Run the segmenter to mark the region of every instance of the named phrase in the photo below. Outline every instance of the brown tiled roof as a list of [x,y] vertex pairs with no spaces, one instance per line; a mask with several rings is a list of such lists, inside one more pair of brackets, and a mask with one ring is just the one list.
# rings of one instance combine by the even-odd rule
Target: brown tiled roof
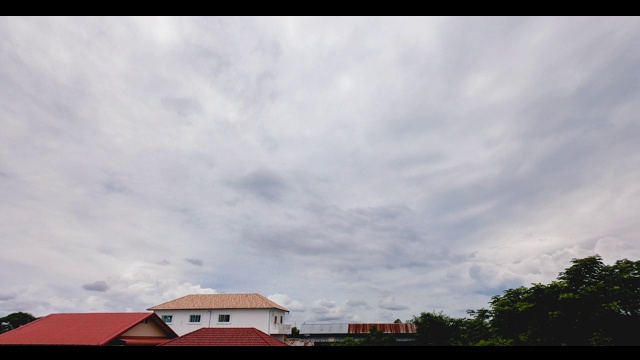
[[177,299],[148,308],[147,310],[182,310],[205,309],[243,309],[256,308],[271,309],[275,308],[286,312],[290,312],[286,308],[276,303],[257,293],[251,293],[249,294],[197,294],[187,295]]
[[165,336],[153,337],[131,337],[130,340],[152,344],[158,344],[179,336],[170,328],[154,313],[146,313],[132,312],[130,313],[79,313],[51,314],[4,333],[0,335],[0,345],[84,345],[97,346],[108,345],[114,341],[119,340],[121,335],[131,329],[144,320],[153,321],[164,332]]
[[160,345],[161,346],[288,346],[287,344],[255,328],[201,328],[190,333],[184,335]]

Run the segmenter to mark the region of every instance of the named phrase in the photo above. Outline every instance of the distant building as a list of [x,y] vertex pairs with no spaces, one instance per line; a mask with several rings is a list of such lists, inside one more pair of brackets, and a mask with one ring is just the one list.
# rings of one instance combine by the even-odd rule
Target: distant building
[[396,341],[413,341],[416,333],[416,325],[412,323],[341,323],[315,324],[305,324],[301,325],[298,339],[289,339],[288,344],[296,346],[310,346],[316,342],[339,342],[343,341],[347,338],[352,338],[356,340],[361,340],[370,332],[372,325],[385,334],[392,334],[396,339]]

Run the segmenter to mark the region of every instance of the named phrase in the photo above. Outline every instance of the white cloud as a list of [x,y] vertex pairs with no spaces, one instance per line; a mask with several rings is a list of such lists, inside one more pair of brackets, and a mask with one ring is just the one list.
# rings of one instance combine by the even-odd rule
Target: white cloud
[[0,316],[20,311],[40,316],[53,312],[102,311],[139,311],[190,293],[258,292],[290,309],[290,322],[369,322],[407,320],[423,311],[441,311],[452,316],[465,316],[465,310],[482,307],[504,288],[554,280],[574,259],[599,253],[606,262],[638,258],[640,183],[637,113],[640,88],[632,75],[637,66],[640,21],[635,17],[128,17],[5,17],[0,24],[0,99],[0,199],[0,276],[4,281],[0,296]]

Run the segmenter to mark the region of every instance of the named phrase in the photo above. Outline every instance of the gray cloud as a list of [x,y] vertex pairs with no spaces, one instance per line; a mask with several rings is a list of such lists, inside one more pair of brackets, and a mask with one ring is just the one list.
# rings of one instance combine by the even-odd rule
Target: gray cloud
[[165,107],[170,111],[175,113],[180,116],[183,117],[200,114],[202,111],[202,107],[197,99],[181,97],[166,97],[161,99],[161,104]]
[[203,264],[203,261],[201,259],[191,258],[186,258],[185,261],[193,265],[200,266],[204,265]]
[[397,303],[395,298],[387,298],[389,299],[384,299],[380,301],[378,305],[381,309],[390,310],[404,310],[408,309],[408,307]]
[[[189,293],[257,292],[291,306],[288,322],[369,322],[405,320],[428,310],[464,317],[467,309],[486,307],[490,298],[507,288],[554,280],[573,258],[600,253],[610,262],[640,253],[637,240],[640,197],[639,98],[640,19],[633,17],[78,17],[4,17],[0,23],[0,126],[0,142],[7,150],[0,154],[0,276],[3,280],[0,317],[20,309],[38,316],[65,311],[140,311]],[[182,259],[192,266],[180,266],[172,259]]]
[[104,292],[106,292],[110,288],[106,281],[96,281],[95,282],[87,284],[82,285],[82,288],[89,291]]
[[0,294],[0,301],[4,301],[11,300],[16,298],[16,295],[14,294]]
[[251,194],[269,202],[278,202],[288,189],[289,187],[284,179],[274,171],[266,169],[257,169],[243,176],[231,184],[231,186],[238,190]]

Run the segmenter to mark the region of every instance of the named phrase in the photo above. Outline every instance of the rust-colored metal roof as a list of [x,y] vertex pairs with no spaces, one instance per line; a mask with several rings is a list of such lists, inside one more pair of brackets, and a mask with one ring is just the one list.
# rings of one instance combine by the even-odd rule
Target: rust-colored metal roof
[[161,344],[160,346],[289,346],[289,345],[255,328],[201,328],[192,332]]
[[348,333],[353,334],[365,334],[370,332],[372,326],[375,326],[376,328],[384,333],[395,334],[412,334],[416,333],[416,325],[412,323],[372,323],[368,324],[348,324]]
[[206,309],[240,309],[257,308],[278,309],[286,312],[290,312],[286,308],[276,303],[257,293],[252,293],[248,294],[195,294],[187,295],[177,299],[148,308],[147,310],[183,310]]
[[179,336],[154,313],[130,312],[132,313],[79,313],[51,314],[31,322],[0,335],[0,345],[78,345],[99,346],[108,345],[119,338],[123,334],[145,320],[152,321],[161,329],[165,336],[156,338],[160,343],[160,339],[169,340]]

